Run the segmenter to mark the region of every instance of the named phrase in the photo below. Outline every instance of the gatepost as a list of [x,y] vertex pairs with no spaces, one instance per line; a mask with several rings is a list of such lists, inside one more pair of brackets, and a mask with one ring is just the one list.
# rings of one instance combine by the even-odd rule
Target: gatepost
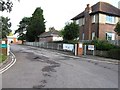
[[5,39],[6,40],[1,40],[0,43],[0,48],[2,52],[2,54],[7,55],[8,55],[7,50],[7,40]]

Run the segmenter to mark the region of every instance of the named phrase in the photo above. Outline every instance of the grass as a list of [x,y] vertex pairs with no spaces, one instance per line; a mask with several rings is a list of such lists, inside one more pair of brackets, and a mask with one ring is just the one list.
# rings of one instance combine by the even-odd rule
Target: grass
[[0,63],[1,63],[7,59],[7,56],[6,55],[2,55],[1,53],[0,58]]

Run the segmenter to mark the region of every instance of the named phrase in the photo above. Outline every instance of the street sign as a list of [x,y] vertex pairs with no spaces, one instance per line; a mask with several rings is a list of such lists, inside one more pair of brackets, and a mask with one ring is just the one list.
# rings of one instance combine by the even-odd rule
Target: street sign
[[0,44],[0,48],[7,48],[7,44]]
[[94,50],[94,45],[88,45],[88,50]]

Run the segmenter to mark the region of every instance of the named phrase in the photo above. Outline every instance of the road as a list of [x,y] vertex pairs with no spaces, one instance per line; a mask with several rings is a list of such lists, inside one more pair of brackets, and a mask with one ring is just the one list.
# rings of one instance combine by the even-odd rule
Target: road
[[77,57],[64,54],[64,53],[51,50],[43,49],[35,47],[20,45],[12,45],[11,48],[12,52],[15,54],[17,62],[9,69],[5,72],[2,75],[2,84],[3,88],[118,88],[118,65],[108,63],[104,62],[97,62],[91,61],[86,59],[88,58]]

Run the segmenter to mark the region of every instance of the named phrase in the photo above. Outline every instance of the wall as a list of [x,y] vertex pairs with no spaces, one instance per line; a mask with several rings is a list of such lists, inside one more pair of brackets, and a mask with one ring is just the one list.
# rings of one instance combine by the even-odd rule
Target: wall
[[109,24],[99,24],[99,39],[104,40],[106,40],[106,32],[114,32],[115,34],[114,27],[115,29],[115,25]]

